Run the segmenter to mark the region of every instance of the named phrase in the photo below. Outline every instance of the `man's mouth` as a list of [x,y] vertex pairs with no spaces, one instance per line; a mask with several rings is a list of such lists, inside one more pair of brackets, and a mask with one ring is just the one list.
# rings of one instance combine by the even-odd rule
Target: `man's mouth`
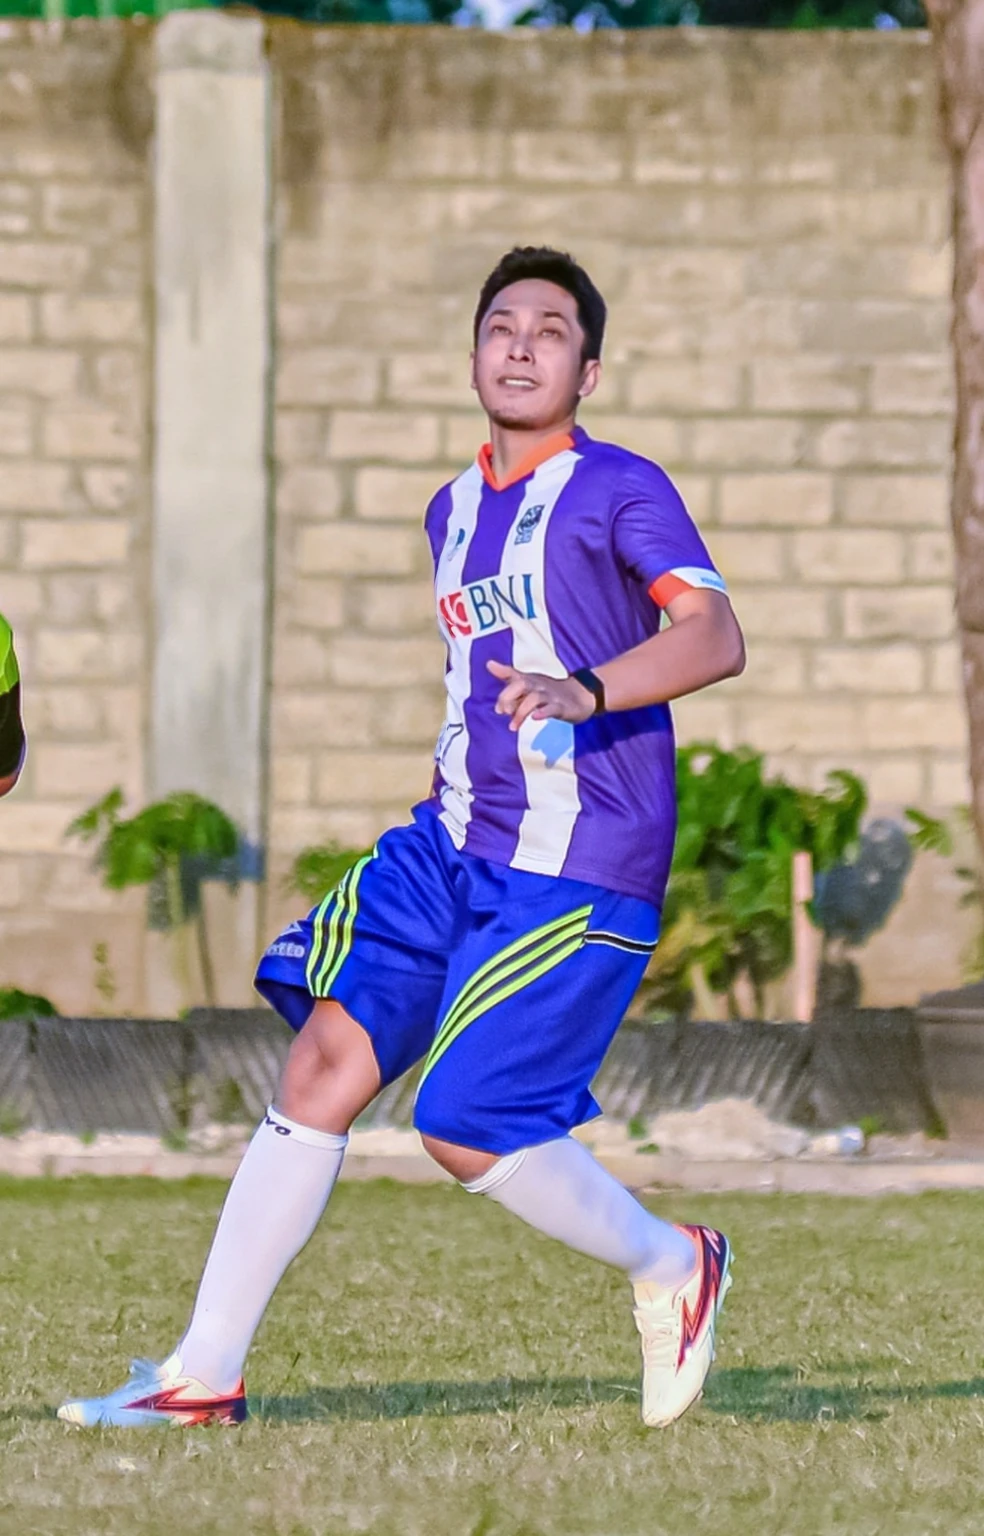
[[530,390],[537,387],[536,382],[530,379],[517,376],[503,376],[499,381],[504,387]]

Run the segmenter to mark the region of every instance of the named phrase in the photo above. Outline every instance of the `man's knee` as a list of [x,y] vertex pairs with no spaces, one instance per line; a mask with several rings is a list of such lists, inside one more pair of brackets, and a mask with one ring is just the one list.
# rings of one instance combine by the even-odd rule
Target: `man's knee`
[[498,1155],[443,1140],[426,1133],[420,1133],[424,1148],[435,1161],[461,1183],[467,1184],[481,1177],[498,1161]]
[[352,1121],[375,1098],[380,1086],[380,1073],[371,1042],[365,1031],[334,1001],[318,1001],[309,1019],[292,1044],[282,1075],[276,1099],[277,1105],[287,1115],[313,1127],[339,1133],[347,1131]]
[[[468,1184],[482,1176],[497,1160],[497,1155],[467,1144],[471,1139],[466,1128],[458,1130],[459,1126],[468,1124],[467,1105],[461,1103],[460,1087],[441,1070],[443,1063],[435,1070],[425,1074],[418,1090],[414,1111],[414,1124],[420,1135],[425,1149],[435,1161],[461,1183]],[[447,1127],[448,1134],[440,1135],[425,1127]]]

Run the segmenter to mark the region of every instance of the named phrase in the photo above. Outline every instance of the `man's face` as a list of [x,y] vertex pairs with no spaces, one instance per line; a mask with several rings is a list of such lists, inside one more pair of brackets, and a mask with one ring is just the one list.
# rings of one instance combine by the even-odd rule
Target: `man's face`
[[482,320],[472,361],[472,383],[490,420],[500,427],[542,432],[561,427],[572,418],[579,400],[595,389],[601,369],[598,361],[581,362],[584,338],[574,297],[558,286],[542,279],[521,279],[500,291]]

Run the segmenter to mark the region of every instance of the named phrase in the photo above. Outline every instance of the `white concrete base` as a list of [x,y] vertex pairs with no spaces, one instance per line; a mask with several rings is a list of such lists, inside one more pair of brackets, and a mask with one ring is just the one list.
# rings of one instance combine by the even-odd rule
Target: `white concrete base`
[[[599,1153],[599,1160],[625,1185],[639,1192],[676,1189],[696,1192],[801,1193],[856,1196],[917,1193],[934,1190],[984,1189],[984,1147],[952,1156],[941,1143],[941,1155],[932,1157],[780,1158],[758,1160],[700,1159],[657,1153]],[[223,1180],[231,1179],[241,1158],[246,1137],[232,1132],[224,1144],[210,1149],[172,1150],[150,1136],[101,1136],[88,1146],[73,1137],[29,1132],[20,1137],[0,1139],[0,1175],[20,1177],[139,1176],[168,1179],[208,1176]],[[342,1172],[343,1180],[355,1181],[386,1178],[409,1184],[453,1182],[422,1150],[414,1131],[354,1131]]]

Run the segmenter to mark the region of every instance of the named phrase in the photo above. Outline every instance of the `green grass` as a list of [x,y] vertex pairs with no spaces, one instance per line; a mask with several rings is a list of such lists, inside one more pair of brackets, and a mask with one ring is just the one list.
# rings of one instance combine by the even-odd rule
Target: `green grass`
[[67,1393],[94,1393],[120,1384],[130,1355],[159,1356],[171,1347],[186,1317],[223,1189],[216,1182],[81,1181],[0,1183],[0,1532],[5,1536],[349,1536],[877,1536],[976,1535],[984,1529],[984,1368],[981,1364],[984,1228],[977,1194],[870,1200],[745,1196],[660,1198],[663,1213],[723,1225],[737,1249],[735,1283],[722,1326],[718,1364],[702,1403],[668,1432],[645,1431],[638,1419],[637,1352],[625,1285],[620,1278],[545,1241],[488,1203],[446,1186],[342,1185],[317,1236],[287,1277],[259,1334],[248,1377],[254,1418],[238,1431],[74,1431],[52,1419],[51,1406]]

